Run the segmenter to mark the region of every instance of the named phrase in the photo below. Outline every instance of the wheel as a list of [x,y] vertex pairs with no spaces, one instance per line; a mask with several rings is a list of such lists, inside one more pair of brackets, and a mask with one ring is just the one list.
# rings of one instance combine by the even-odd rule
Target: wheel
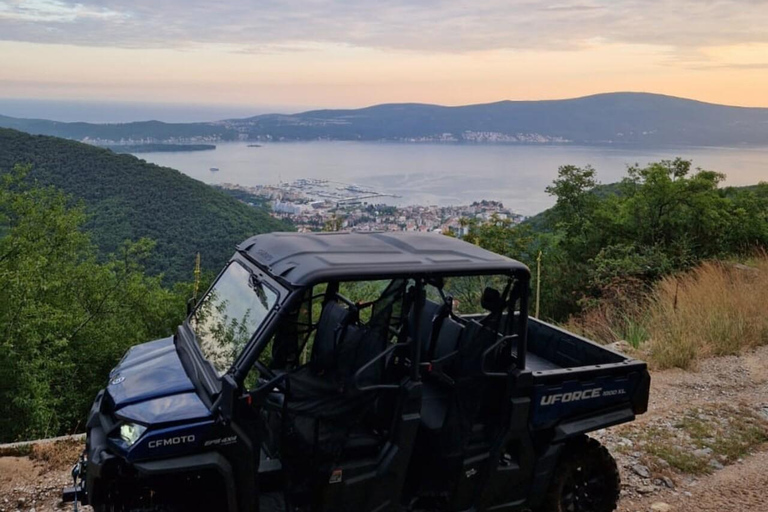
[[607,449],[594,439],[584,436],[571,442],[567,445],[556,470],[551,484],[540,512],[613,512],[617,507],[620,491],[620,476],[616,462]]

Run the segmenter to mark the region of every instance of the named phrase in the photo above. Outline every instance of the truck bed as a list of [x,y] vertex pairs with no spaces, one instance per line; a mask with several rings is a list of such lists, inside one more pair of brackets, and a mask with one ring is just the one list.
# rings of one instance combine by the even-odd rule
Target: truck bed
[[528,318],[528,334],[527,359],[526,366],[535,372],[541,372],[566,369],[571,369],[580,367],[620,363],[630,360],[627,357],[596,343],[534,318]]
[[552,325],[529,317],[526,368],[533,372],[532,425],[536,428],[545,428],[558,424],[564,429],[572,428],[584,432],[633,420],[635,415],[643,413],[647,408],[650,379],[645,363],[614,351],[606,347]]

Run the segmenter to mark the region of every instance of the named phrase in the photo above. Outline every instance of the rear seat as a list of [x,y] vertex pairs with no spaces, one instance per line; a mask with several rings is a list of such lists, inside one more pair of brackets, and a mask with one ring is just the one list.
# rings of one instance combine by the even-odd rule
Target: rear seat
[[445,451],[451,443],[458,449],[457,436],[465,442],[474,444],[479,440],[475,434],[476,424],[480,420],[479,438],[484,438],[484,421],[479,419],[488,401],[494,402],[495,393],[489,394],[488,381],[482,374],[482,355],[485,349],[495,342],[496,336],[479,322],[472,320],[464,324],[448,316],[443,322],[435,342],[433,359],[431,360],[432,372],[425,375],[422,388],[422,423],[423,435],[432,439],[429,444]]
[[449,385],[440,376],[444,374],[449,377],[454,376],[455,359],[448,360],[442,365],[439,361],[456,351],[463,331],[463,325],[452,318],[448,317],[443,320],[434,345],[433,356],[430,361],[432,373],[428,372],[424,379],[422,389],[422,424],[426,429],[434,431],[441,429],[445,422],[453,391]]
[[411,338],[420,340],[422,360],[427,361],[432,349],[432,339],[435,328],[439,329],[439,325],[443,317],[447,311],[447,306],[425,299],[422,305],[421,311],[417,318],[416,308],[412,306],[409,316],[409,331]]

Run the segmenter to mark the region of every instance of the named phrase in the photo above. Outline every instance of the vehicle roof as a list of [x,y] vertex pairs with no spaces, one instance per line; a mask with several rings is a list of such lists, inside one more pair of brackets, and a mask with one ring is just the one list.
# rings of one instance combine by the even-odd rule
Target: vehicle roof
[[365,233],[324,232],[320,233],[272,233],[253,236],[239,245],[238,249],[271,273],[296,286],[303,286],[323,281],[386,278],[407,275],[451,275],[497,273],[513,273],[522,277],[530,275],[528,268],[518,261],[499,255],[458,239],[436,233],[388,232]]

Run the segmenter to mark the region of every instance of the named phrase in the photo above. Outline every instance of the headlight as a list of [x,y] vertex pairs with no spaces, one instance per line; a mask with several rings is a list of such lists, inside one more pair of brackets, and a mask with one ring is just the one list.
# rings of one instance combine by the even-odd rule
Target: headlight
[[141,436],[146,430],[146,427],[138,424],[130,423],[126,423],[120,426],[120,437],[125,441],[128,446],[132,446]]

